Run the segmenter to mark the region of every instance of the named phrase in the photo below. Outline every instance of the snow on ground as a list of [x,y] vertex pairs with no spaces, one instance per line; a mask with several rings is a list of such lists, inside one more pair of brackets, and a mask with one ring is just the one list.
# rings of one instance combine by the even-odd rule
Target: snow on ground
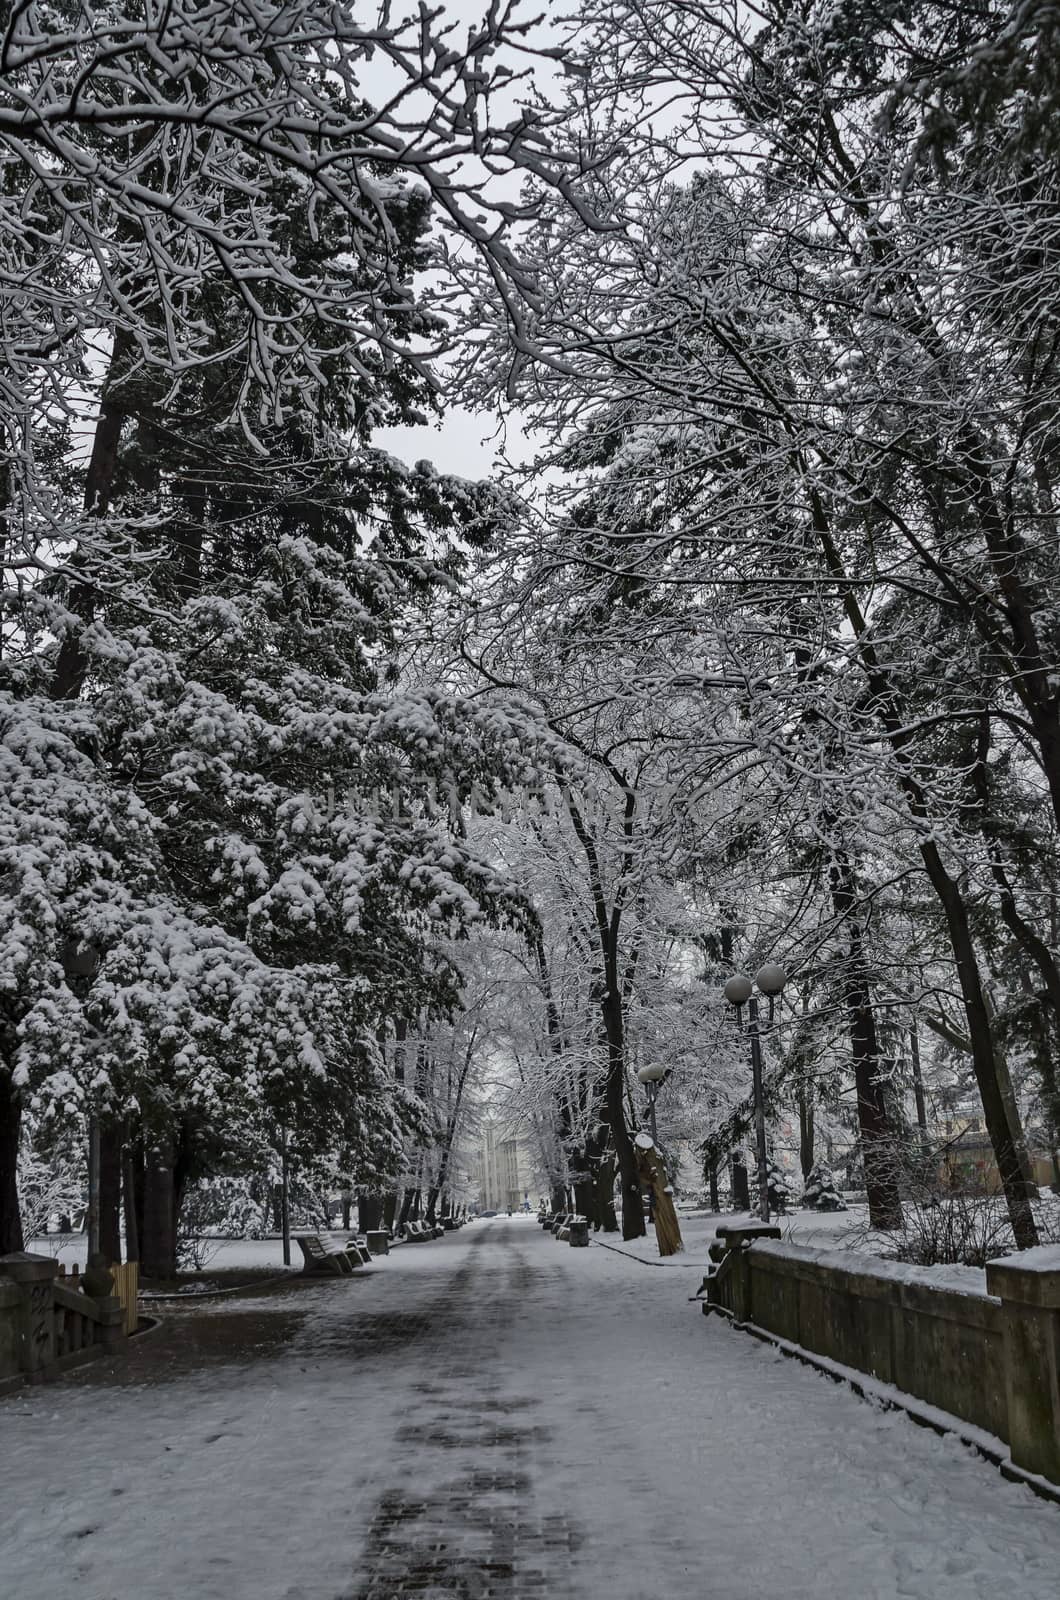
[[[274,1266],[277,1272],[283,1271],[282,1242],[278,1236],[259,1240],[245,1239],[221,1239],[204,1241],[204,1269],[252,1268],[257,1269]],[[32,1240],[26,1247],[33,1252],[50,1255],[66,1265],[77,1264],[84,1267],[87,1257],[87,1242],[84,1234],[52,1235]],[[301,1266],[301,1252],[295,1243],[291,1248],[294,1266]]]
[[[1005,1479],[952,1438],[938,1438],[700,1312],[692,1272],[653,1270],[608,1248],[570,1249],[526,1219],[495,1219],[429,1244],[406,1247],[355,1277],[281,1289],[276,1300],[293,1329],[269,1352],[234,1363],[151,1374],[150,1345],[174,1325],[133,1343],[128,1383],[111,1387],[96,1373],[0,1402],[5,1511],[0,1546],[3,1591],[27,1600],[267,1600],[539,1600],[703,1600],[849,1600],[996,1600],[1000,1592],[1053,1595],[1060,1563],[1060,1509]],[[207,1323],[182,1308],[188,1330]]]
[[[801,1211],[779,1220],[778,1226],[795,1242],[825,1248],[845,1248],[850,1241],[846,1238],[866,1223],[867,1209],[857,1205],[844,1213],[830,1214]],[[281,1239],[277,1236],[259,1240],[223,1239],[205,1241],[205,1271],[274,1266],[278,1272],[283,1270]],[[749,1213],[679,1212],[679,1220],[686,1247],[686,1255],[670,1258],[671,1264],[698,1265],[706,1261],[707,1250],[718,1224],[758,1221]],[[52,1235],[34,1240],[26,1247],[33,1251],[48,1254],[69,1265],[85,1265],[87,1247],[84,1234],[78,1235]],[[659,1259],[653,1227],[649,1224],[647,1238],[624,1245],[619,1235],[595,1236],[649,1259]],[[536,1226],[536,1217],[522,1215],[509,1220]],[[296,1244],[292,1250],[295,1267],[301,1265],[301,1255]],[[484,1219],[474,1225],[481,1226],[491,1219]]]
[[[797,1244],[826,1249],[866,1248],[858,1241],[867,1223],[867,1207],[858,1204],[841,1213],[819,1213],[812,1211],[799,1211],[774,1219],[784,1238]],[[678,1208],[678,1219],[684,1243],[684,1251],[664,1260],[661,1265],[705,1269],[708,1249],[718,1225],[757,1224],[760,1219],[752,1213],[684,1211]],[[642,1260],[659,1262],[654,1226],[648,1222],[646,1237],[624,1243],[620,1235],[593,1234],[594,1239],[627,1252]]]

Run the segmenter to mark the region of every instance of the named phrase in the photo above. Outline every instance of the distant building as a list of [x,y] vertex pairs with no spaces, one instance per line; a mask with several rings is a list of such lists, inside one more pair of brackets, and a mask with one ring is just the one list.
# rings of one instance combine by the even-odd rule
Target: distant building
[[495,1122],[487,1122],[482,1126],[479,1177],[482,1210],[519,1210],[526,1200],[536,1205],[536,1193],[531,1192],[536,1181],[536,1165],[528,1147],[508,1126]]
[[[978,1132],[976,1120],[972,1127],[950,1138],[937,1154],[937,1168],[939,1179],[948,1188],[975,1193],[996,1194],[1001,1192],[1003,1187],[992,1146],[988,1138]],[[1035,1147],[1034,1140],[1039,1129],[1027,1129],[1032,1177],[1040,1187],[1060,1185],[1060,1169],[1051,1151]]]

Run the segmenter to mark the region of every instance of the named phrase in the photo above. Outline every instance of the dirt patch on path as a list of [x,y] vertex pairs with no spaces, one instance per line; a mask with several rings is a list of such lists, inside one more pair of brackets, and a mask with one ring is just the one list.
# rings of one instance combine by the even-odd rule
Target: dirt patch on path
[[273,1360],[288,1352],[320,1292],[353,1295],[355,1279],[333,1283],[319,1278],[295,1276],[270,1286],[248,1286],[245,1296],[207,1296],[197,1300],[189,1296],[148,1302],[143,1309],[148,1318],[158,1318],[157,1323],[128,1340],[117,1354],[98,1358],[58,1381],[81,1387],[122,1387],[179,1381],[213,1368],[232,1366],[245,1371],[258,1363]]

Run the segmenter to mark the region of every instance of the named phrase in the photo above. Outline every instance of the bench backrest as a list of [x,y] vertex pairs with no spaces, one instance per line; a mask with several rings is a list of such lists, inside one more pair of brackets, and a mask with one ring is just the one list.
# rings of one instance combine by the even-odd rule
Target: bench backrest
[[337,1247],[318,1233],[304,1233],[293,1236],[315,1259],[331,1254],[336,1253]]

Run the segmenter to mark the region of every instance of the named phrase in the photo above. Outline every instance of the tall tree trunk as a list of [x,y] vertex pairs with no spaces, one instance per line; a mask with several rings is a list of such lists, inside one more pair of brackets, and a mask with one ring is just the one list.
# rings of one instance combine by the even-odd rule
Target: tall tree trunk
[[428,1218],[433,1218],[432,1207],[436,1204],[438,1195],[446,1189],[448,1183],[453,1149],[459,1124],[462,1100],[478,1037],[478,1023],[471,1033],[452,1094],[452,1102],[448,1111],[440,1145],[439,1168],[433,1197],[429,1202]]
[[[1015,1241],[1020,1250],[1038,1245],[1037,1229],[997,1072],[995,1042],[965,902],[956,882],[947,870],[939,847],[929,835],[922,838],[918,848],[927,875],[943,909],[966,1016],[974,1070],[984,1110],[984,1118],[1001,1178]],[[859,653],[874,707],[897,765],[898,780],[912,815],[923,822],[935,820],[919,777],[903,699],[878,654],[855,589],[848,583],[844,563],[832,534],[825,505],[816,489],[810,490],[811,519],[832,577],[843,584],[842,605]]]
[[141,1241],[141,1266],[146,1277],[172,1280],[176,1275],[177,1265],[174,1188],[175,1147],[172,1138],[164,1137],[147,1143],[145,1147],[143,1223]]
[[[564,791],[571,820],[587,860],[604,984],[600,1002],[607,1055],[607,1070],[604,1101],[619,1173],[623,1239],[644,1237],[645,1227],[636,1157],[625,1114],[625,1061],[624,1006],[626,990],[620,971],[620,931],[625,900],[620,888],[609,905],[596,844],[569,790]],[[635,793],[627,789],[624,810],[627,839],[631,839],[636,811]]]
[[1054,1180],[1052,1186],[1054,1193],[1060,1180],[1060,1083],[1052,1050],[1050,1022],[1050,1007],[1039,1003],[1036,1013],[1036,1053],[1042,1085],[1042,1100],[1054,1171]]
[[581,1187],[576,1180],[576,1205],[579,1211],[590,1219],[595,1229],[607,1232],[618,1231],[618,1225],[614,1204],[615,1163],[609,1148],[609,1131],[606,1121],[599,1121],[586,1141],[584,1170],[581,1176]]
[[585,1152],[572,1158],[570,1166],[571,1180],[574,1191],[574,1204],[576,1212],[591,1221],[595,1221],[595,1190],[592,1171]]
[[374,1231],[380,1227],[384,1207],[383,1196],[375,1191],[362,1191],[358,1197],[358,1214],[359,1228],[361,1232]]
[[[565,1037],[562,1019],[555,997],[545,951],[541,924],[534,922],[529,931],[527,937],[535,962],[545,1006],[546,1037],[550,1055],[557,1061],[562,1058],[565,1046]],[[569,1150],[572,1140],[572,1100],[563,1094],[554,1097],[555,1112],[558,1124],[557,1133],[560,1161]],[[566,1209],[563,1186],[557,1181],[552,1181],[550,1205],[553,1212],[560,1212]]]
[[[133,341],[128,333],[119,329],[114,338],[108,374],[104,385],[85,479],[84,508],[90,518],[106,516],[108,510],[117,467],[119,444],[127,414],[117,398],[121,378],[133,352]],[[64,637],[61,643],[49,692],[53,699],[76,698],[83,684],[87,667],[80,630],[72,629]],[[96,596],[92,581],[73,582],[67,607],[87,625],[95,615]],[[75,554],[72,565],[83,569],[83,560]]]
[[172,1186],[172,1212],[171,1227],[174,1244],[174,1262],[176,1262],[176,1250],[179,1233],[180,1214],[189,1185],[196,1158],[196,1141],[192,1126],[188,1121],[183,1121],[175,1145]]
[[13,1086],[9,1075],[0,1067],[0,1255],[22,1250],[24,1245],[17,1189],[17,1165],[21,1126],[21,1100]]
[[[136,1171],[132,1144],[126,1127],[122,1161],[122,1191],[126,1238],[126,1259],[130,1262],[140,1262],[139,1240],[140,1236],[140,1225],[138,1213]],[[142,1204],[142,1182],[140,1199]]]
[[706,1164],[706,1171],[709,1193],[709,1203],[711,1211],[716,1214],[720,1211],[720,1203],[718,1173],[718,1162],[716,1158],[709,1158]]
[[132,1171],[132,1201],[135,1211],[137,1239],[140,1247],[138,1259],[142,1259],[142,1245],[144,1234],[146,1174],[146,1164],[144,1140],[141,1133],[130,1147],[129,1160]]
[[1006,1053],[998,1038],[995,1007],[988,989],[984,991],[994,1046],[994,1064],[999,1087],[1005,1108],[1010,1133],[1018,1158],[1028,1198],[1033,1201],[1039,1197],[1016,1095],[1012,1081]]
[[909,1029],[909,1037],[911,1070],[917,1122],[922,1148],[927,1149],[929,1142],[927,1113],[922,1071],[918,1025],[914,1017]]
[[812,1085],[808,1083],[806,1077],[800,1074],[798,1082],[799,1146],[800,1169],[805,1183],[814,1164],[815,1144],[815,1120]]
[[606,990],[602,1004],[608,1059],[605,1102],[619,1173],[623,1239],[628,1240],[644,1236],[646,1232],[639,1174],[634,1147],[625,1118],[625,1068],[624,1023],[620,988],[618,982],[616,952],[611,951],[605,972]]
[[110,1264],[121,1263],[121,1198],[122,1132],[121,1123],[101,1120],[99,1131],[99,1224],[100,1250]]
[[738,1212],[751,1211],[748,1169],[742,1151],[733,1150],[731,1157],[731,1184],[733,1209]]
[[[1048,1011],[1052,1012],[1054,1024],[1060,1028],[1060,972],[1050,944],[1020,910],[1002,853],[996,807],[992,792],[993,776],[989,761],[993,726],[986,712],[979,717],[974,754],[967,765],[977,805],[977,818],[999,896],[999,904],[1003,921],[1038,972],[1044,991],[1039,1000],[1044,1006],[1046,1048],[1037,1052],[1042,1085],[1043,1103],[1055,1143],[1060,1137],[1060,1093],[1048,1044]],[[1031,1193],[1036,1188],[1006,1061],[1001,1057],[999,1077],[1019,1150],[1026,1157],[1025,1173]],[[1055,895],[1050,895],[1050,924],[1055,923]],[[1033,992],[1029,979],[1023,974],[1023,989]],[[1055,945],[1055,927],[1049,927]],[[992,1025],[995,1018],[990,1007]]]
[[619,1231],[619,1227],[614,1201],[614,1188],[616,1173],[616,1164],[612,1153],[608,1147],[596,1164],[594,1175],[594,1225],[601,1231],[611,1233]]
[[1025,1180],[1023,1165],[1012,1131],[1009,1107],[998,1078],[997,1055],[988,1005],[971,932],[966,904],[944,865],[936,844],[929,842],[920,847],[934,889],[942,905],[954,954],[967,1022],[973,1066],[984,1111],[984,1118],[999,1170],[1015,1241],[1020,1250],[1037,1247],[1038,1235]]
[[853,869],[844,850],[835,849],[828,871],[834,910],[848,941],[843,973],[843,989],[855,1079],[858,1118],[871,1227],[887,1231],[901,1226],[902,1214],[898,1181],[898,1141],[889,1110],[886,1085],[883,1076],[879,1036],[873,1006]]

